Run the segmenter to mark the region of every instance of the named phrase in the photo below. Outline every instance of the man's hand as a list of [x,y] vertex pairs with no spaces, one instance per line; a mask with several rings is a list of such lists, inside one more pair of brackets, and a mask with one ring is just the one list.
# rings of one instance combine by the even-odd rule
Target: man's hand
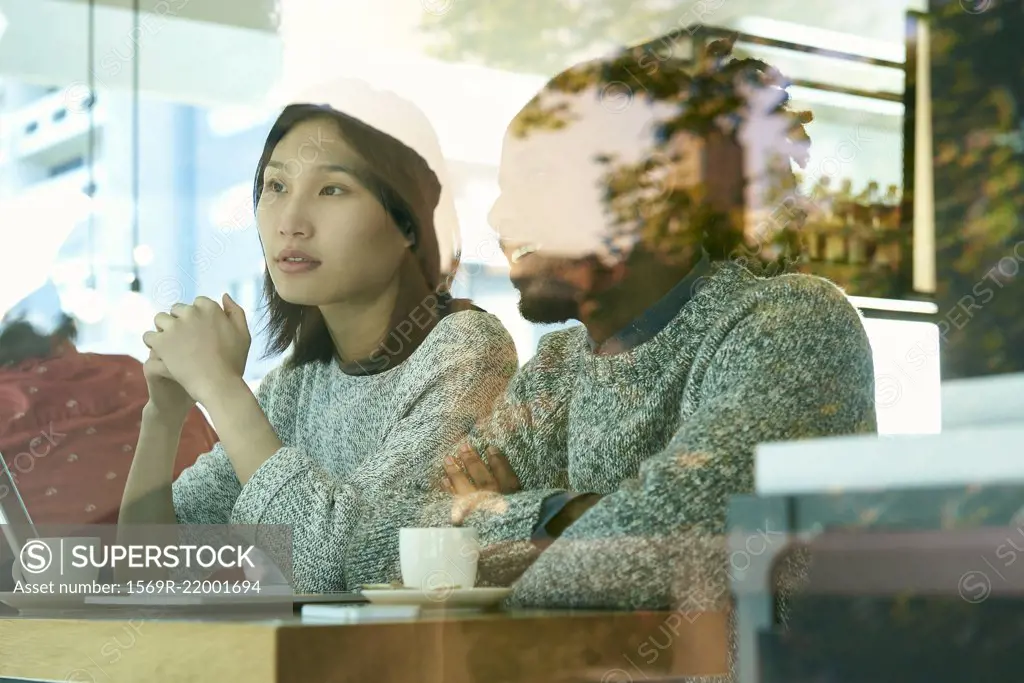
[[491,492],[505,494],[520,491],[520,482],[503,455],[496,447],[491,446],[486,449],[487,460],[486,464],[468,441],[461,446],[457,455],[445,457],[444,467],[447,477],[441,483],[448,491],[458,495],[466,495],[481,492]]
[[442,486],[454,496],[452,511],[452,524],[461,525],[470,514],[479,508],[485,508],[496,513],[504,512],[508,507],[502,495],[517,492],[520,488],[520,482],[504,457],[496,447],[487,448],[487,464],[482,460],[474,448],[467,441],[460,448],[457,456],[446,457],[444,464],[446,476],[442,481]]

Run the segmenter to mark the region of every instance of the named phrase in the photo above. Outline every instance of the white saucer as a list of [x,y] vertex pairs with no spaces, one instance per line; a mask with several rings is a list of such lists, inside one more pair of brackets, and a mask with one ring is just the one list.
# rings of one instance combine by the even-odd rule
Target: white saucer
[[415,605],[426,609],[437,608],[483,608],[496,606],[511,593],[511,589],[502,587],[490,588],[479,587],[466,589],[446,589],[422,590],[401,588],[395,589],[364,589],[361,594],[372,604],[401,605]]

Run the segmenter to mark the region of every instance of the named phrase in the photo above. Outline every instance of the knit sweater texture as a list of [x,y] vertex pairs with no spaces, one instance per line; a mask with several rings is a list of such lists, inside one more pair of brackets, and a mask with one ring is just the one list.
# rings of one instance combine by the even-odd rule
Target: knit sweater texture
[[242,487],[221,444],[201,457],[172,484],[173,501],[178,524],[287,525],[292,527],[291,552],[267,548],[270,558],[282,568],[291,568],[296,592],[331,592],[392,580],[397,563],[397,534],[402,521],[416,514],[407,508],[423,504],[428,479],[440,468],[440,456],[464,438],[474,423],[486,417],[517,367],[516,346],[496,316],[476,311],[462,311],[445,316],[410,357],[392,369],[365,377],[345,374],[336,363],[311,363],[298,368],[276,367],[263,379],[256,394],[259,403],[283,445]]
[[[490,418],[470,435],[480,454],[490,445],[502,450],[521,481],[522,492],[504,496],[491,495],[464,523],[476,527],[486,548],[480,559],[479,579],[482,583],[515,584],[509,605],[536,607],[717,610],[728,602],[730,563],[724,540],[729,497],[754,490],[754,448],[761,443],[877,431],[872,353],[860,315],[837,286],[822,278],[794,273],[763,279],[735,264],[722,262],[696,284],[693,297],[660,333],[636,348],[613,355],[594,354],[582,326],[556,331],[542,338],[537,353],[514,377]],[[545,498],[560,491],[593,492],[605,496],[543,551],[531,539]],[[443,523],[443,505],[425,509],[437,525]]]

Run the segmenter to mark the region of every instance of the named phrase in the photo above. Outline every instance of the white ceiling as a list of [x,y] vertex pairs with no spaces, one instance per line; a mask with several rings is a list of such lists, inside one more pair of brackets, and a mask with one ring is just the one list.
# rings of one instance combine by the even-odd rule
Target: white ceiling
[[[138,0],[142,12],[173,15],[184,19],[222,24],[242,28],[272,31],[276,28],[275,10],[277,0]],[[94,0],[97,8],[110,8],[128,11],[132,10],[134,0]],[[60,0],[61,4],[81,5],[88,6],[90,0]]]
[[[216,3],[181,0],[161,0],[157,14],[146,14],[140,22],[141,36],[134,38],[131,11],[105,1],[96,8],[95,74],[99,88],[129,89],[131,84],[131,61],[138,45],[140,58],[140,82],[147,95],[199,102],[254,101],[279,72],[281,61],[280,41],[271,32],[183,18],[196,8],[222,3],[240,5],[239,0],[220,0]],[[88,82],[88,4],[82,0],[0,0],[0,8],[10,25],[0,41],[0,77],[43,85],[67,86]],[[181,5],[178,15],[170,10]]]

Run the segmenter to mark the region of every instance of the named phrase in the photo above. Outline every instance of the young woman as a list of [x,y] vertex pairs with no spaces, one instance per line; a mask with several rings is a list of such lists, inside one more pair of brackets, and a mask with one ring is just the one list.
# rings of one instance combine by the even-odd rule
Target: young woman
[[[391,136],[328,106],[301,104],[287,107],[272,127],[257,169],[254,192],[258,227],[267,266],[265,283],[272,351],[292,350],[288,360],[265,377],[254,397],[242,379],[250,341],[244,311],[225,294],[221,305],[203,297],[159,315],[144,341],[153,352],[145,368],[151,391],[120,517],[121,524],[147,523],[289,525],[292,531],[292,556],[273,558],[291,564],[296,592],[327,592],[390,580],[397,561],[397,520],[405,518],[416,497],[402,492],[427,488],[441,467],[441,458],[490,408],[518,366],[513,341],[498,319],[446,293],[453,274],[444,270],[433,219],[442,187],[423,157]],[[174,446],[183,418],[195,400],[209,411],[221,441],[170,485]]]

